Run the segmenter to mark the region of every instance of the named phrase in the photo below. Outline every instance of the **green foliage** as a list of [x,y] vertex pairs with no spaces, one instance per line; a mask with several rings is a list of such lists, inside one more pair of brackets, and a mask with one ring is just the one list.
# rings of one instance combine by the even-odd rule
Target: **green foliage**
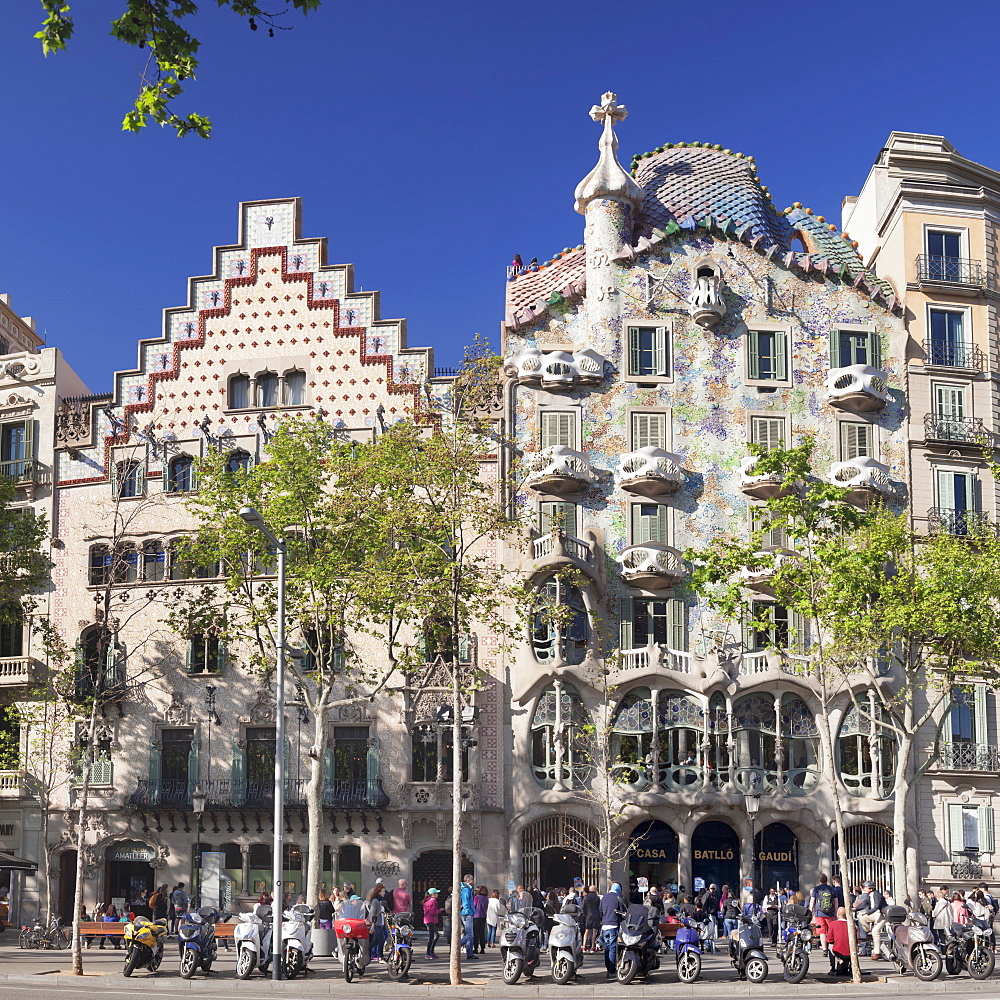
[[17,492],[11,480],[0,477],[0,619],[6,623],[16,623],[32,610],[35,603],[33,597],[48,581],[52,564],[41,548],[48,535],[46,519],[29,508],[17,508],[10,506]]
[[[140,87],[132,109],[124,117],[123,130],[137,132],[151,122],[174,128],[179,136],[191,133],[207,139],[211,134],[212,124],[207,117],[193,112],[184,116],[173,113],[172,102],[181,95],[186,81],[195,79],[199,63],[197,56],[200,43],[183,25],[183,19],[199,14],[199,5],[193,0],[125,0],[125,10],[112,21],[110,34],[124,44],[148,52],[147,66],[142,73]],[[75,25],[69,4],[62,0],[40,0],[45,15],[40,32],[36,33],[45,55],[65,50],[74,32]],[[262,23],[272,37],[279,25],[276,20],[280,13],[271,12],[253,0],[216,0],[217,5],[245,18],[251,30],[256,31]],[[322,0],[286,0],[286,7],[306,14],[320,6]]]

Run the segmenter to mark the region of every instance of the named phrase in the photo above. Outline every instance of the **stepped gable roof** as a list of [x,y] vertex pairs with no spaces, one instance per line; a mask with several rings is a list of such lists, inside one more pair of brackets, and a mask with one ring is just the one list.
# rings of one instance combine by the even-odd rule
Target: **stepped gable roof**
[[529,325],[551,308],[565,300],[581,295],[585,289],[585,249],[581,247],[568,248],[554,259],[539,266],[537,271],[527,270],[507,284],[506,305],[506,324],[512,328]]

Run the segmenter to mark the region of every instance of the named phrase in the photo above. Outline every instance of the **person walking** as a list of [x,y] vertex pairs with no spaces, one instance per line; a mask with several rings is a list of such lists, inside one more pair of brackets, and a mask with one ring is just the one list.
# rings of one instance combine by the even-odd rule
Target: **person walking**
[[488,889],[484,884],[477,889],[473,898],[473,949],[474,953],[484,954],[486,947],[486,932],[489,903]]
[[466,958],[471,960],[477,957],[474,952],[474,901],[473,877],[470,873],[463,877],[461,885],[459,915],[462,922],[462,935],[460,939],[460,947],[466,948]]
[[440,907],[438,897],[440,890],[432,887],[427,890],[423,903],[423,921],[428,933],[426,952],[425,957],[429,960],[436,960],[435,947],[439,935]]
[[391,911],[393,914],[404,913],[412,913],[413,907],[412,896],[408,888],[408,884],[406,879],[398,879],[397,886],[391,893]]
[[172,916],[172,927],[170,933],[177,934],[177,925],[182,915],[187,912],[190,902],[190,898],[185,889],[185,883],[179,882],[170,895],[171,910]]
[[763,900],[762,906],[766,924],[766,934],[773,947],[777,946],[778,929],[780,905],[777,890],[772,886]]
[[731,932],[739,927],[741,911],[739,900],[735,895],[728,893],[728,887],[724,887],[723,893],[724,901],[722,904],[723,926],[724,933],[727,937]]
[[496,947],[496,935],[500,919],[508,913],[504,901],[500,899],[500,890],[494,890],[488,901],[486,917],[486,945],[491,948]]
[[385,885],[378,881],[369,892],[365,900],[364,913],[364,919],[368,922],[370,937],[370,962],[380,962],[382,949],[385,938]]
[[813,888],[810,895],[810,908],[813,914],[813,921],[820,938],[820,952],[826,955],[828,940],[827,929],[830,922],[836,918],[836,897],[833,886],[829,882],[826,874],[821,874],[818,885]]
[[607,980],[616,980],[617,940],[622,917],[626,911],[625,902],[621,895],[621,885],[615,881],[611,886],[608,892],[602,897],[600,906],[601,920],[601,939],[604,950],[604,956],[607,976]]
[[583,946],[585,952],[597,952],[599,948],[599,941],[601,930],[600,904],[601,898],[596,890],[596,886],[590,885],[584,894],[582,904],[584,917],[583,922],[584,931]]

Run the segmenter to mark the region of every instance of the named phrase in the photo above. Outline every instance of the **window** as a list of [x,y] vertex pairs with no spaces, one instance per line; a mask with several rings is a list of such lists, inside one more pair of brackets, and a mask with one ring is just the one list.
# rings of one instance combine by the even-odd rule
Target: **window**
[[631,504],[631,544],[660,543],[668,543],[669,525],[668,519],[669,508],[664,505],[651,503]]
[[226,461],[225,471],[231,474],[239,472],[245,473],[249,471],[251,466],[251,457],[249,453],[241,449],[230,453]]
[[88,579],[90,585],[102,585],[110,582],[112,558],[110,546],[99,544],[91,547]]
[[928,230],[926,235],[927,247],[927,280],[958,281],[964,280],[961,265],[961,254],[962,234],[958,232],[949,232]]
[[831,349],[831,368],[838,368],[853,365],[864,365],[878,368],[880,364],[879,339],[874,332],[845,329],[833,330],[830,343]]
[[969,687],[954,689],[953,694],[953,704],[950,715],[950,742],[956,743],[988,745],[987,723],[986,687],[980,683]]
[[578,446],[577,435],[577,420],[575,411],[542,410],[540,414],[540,447],[545,448],[557,446],[563,446],[576,450]]
[[218,638],[204,633],[197,633],[189,637],[186,660],[186,669],[189,674],[196,674],[217,673],[223,669],[225,661],[225,648]]
[[27,478],[32,470],[34,420],[28,420],[4,424],[0,428],[0,474],[15,480]]
[[974,534],[979,528],[977,478],[973,472],[937,469],[935,473],[937,500],[937,516],[941,526],[946,532],[957,535],[965,535]]
[[[411,736],[411,782],[451,782],[453,774],[453,730],[451,726],[432,723],[425,723],[414,727]],[[468,780],[468,748],[462,748],[462,761],[463,781]]]
[[142,464],[138,460],[131,459],[116,463],[113,469],[112,480],[112,493],[115,498],[124,499],[141,497],[144,493],[144,472]]
[[667,329],[663,327],[629,327],[627,332],[628,340],[628,372],[629,376],[648,377],[669,377],[669,354]]
[[336,637],[330,629],[325,629],[322,637],[314,630],[308,630],[304,633],[305,653],[302,663],[302,669],[307,672],[319,670],[326,672],[334,672],[343,670],[344,664],[343,646],[336,642]]
[[952,855],[978,855],[982,853],[992,853],[995,849],[994,814],[992,807],[960,804],[948,805],[950,851]]
[[586,652],[589,631],[587,613],[580,590],[557,577],[550,577],[542,583],[539,589],[539,600],[532,621],[532,643],[536,660],[541,663],[548,663],[560,658],[569,663],[578,663],[582,661]]
[[306,377],[304,372],[296,371],[286,373],[284,381],[284,401],[285,405],[304,405],[306,401],[305,399]]
[[162,581],[165,577],[165,550],[162,542],[153,540],[145,542],[142,549],[143,555],[143,579],[148,582]]
[[115,547],[112,572],[114,583],[135,583],[139,576],[139,557],[137,547],[131,544],[123,544]]
[[788,646],[791,635],[790,624],[791,617],[787,608],[771,602],[753,601],[750,610],[751,618],[744,630],[744,647],[747,652],[756,652],[772,649],[784,649]]
[[621,649],[641,648],[651,644],[667,646],[671,650],[684,652],[688,649],[687,610],[683,601],[678,599],[658,600],[625,598],[621,612]]
[[276,374],[268,372],[257,374],[256,381],[256,396],[255,405],[264,408],[274,407],[278,405],[278,394],[279,380]]
[[24,623],[22,610],[18,604],[12,604],[4,607],[0,616],[0,658],[10,658],[21,657],[23,653]]
[[785,419],[778,417],[769,417],[751,416],[750,421],[750,442],[763,446],[765,450],[770,451],[785,448]]
[[230,379],[229,386],[229,407],[235,409],[244,409],[250,407],[250,380],[249,376],[243,375],[235,375]]
[[671,791],[694,791],[693,787],[701,784],[703,777],[701,754],[704,731],[704,709],[694,696],[680,691],[660,692],[657,715],[659,734],[659,779]]
[[631,445],[633,450],[637,450],[647,447],[666,449],[667,445],[666,413],[644,412],[631,412]]
[[644,766],[651,752],[654,723],[654,716],[651,690],[647,687],[637,687],[628,692],[619,704],[612,722],[611,748],[614,761],[613,772],[618,783],[636,785],[643,784],[646,774]]
[[762,549],[777,548],[791,548],[791,541],[787,529],[779,523],[772,526],[775,516],[769,510],[751,507],[750,512],[751,523],[750,527],[753,534],[760,532],[760,545]]
[[858,697],[864,712],[852,703],[845,712],[837,740],[838,764],[841,779],[847,791],[854,795],[885,798],[891,795],[895,762],[895,742],[889,730],[873,720],[881,717],[874,694],[862,695]]
[[940,420],[953,421],[959,424],[964,421],[966,415],[965,396],[965,389],[961,386],[942,384],[934,384],[934,414]]
[[346,782],[356,785],[367,782],[368,772],[369,730],[367,726],[333,726],[334,745],[332,751],[332,779],[339,782]]
[[168,492],[191,492],[195,487],[194,459],[189,455],[184,454],[176,457],[170,461],[168,468],[168,481],[167,488]]
[[842,461],[850,461],[859,457],[874,457],[874,426],[867,423],[840,422],[840,455]]
[[183,794],[185,801],[189,777],[193,777],[196,767],[192,752],[194,748],[194,731],[190,728],[182,729],[166,729],[161,731],[160,776],[165,786],[164,793],[176,792]]
[[543,501],[539,503],[538,528],[540,534],[546,535],[558,528],[568,535],[576,536],[578,532],[577,505],[573,503],[558,501]]
[[929,314],[930,341],[928,354],[930,363],[954,367],[964,367],[968,364],[964,326],[964,313],[937,309],[930,309]]
[[97,695],[110,696],[123,693],[124,673],[120,668],[114,636],[110,631],[95,625],[82,632],[77,649],[77,667],[76,688],[77,696],[81,698]]
[[786,381],[788,377],[787,356],[787,333],[783,331],[759,331],[751,330],[748,334],[748,376],[749,380],[770,381]]
[[735,769],[734,780],[738,788],[745,791],[755,785],[762,791],[776,779],[777,719],[773,695],[751,694],[734,701],[732,722],[735,747]]
[[531,723],[532,765],[535,777],[544,787],[552,787],[559,780],[568,788],[579,787],[585,777],[587,761],[586,735],[584,730],[587,720],[586,710],[573,686],[561,684],[548,686],[540,696]]
[[245,797],[248,802],[265,802],[273,799],[275,759],[275,727],[252,727],[246,729],[244,757],[245,763],[246,782]]
[[181,542],[176,541],[169,544],[168,573],[169,580],[184,580],[192,577],[192,569],[187,560],[182,557]]

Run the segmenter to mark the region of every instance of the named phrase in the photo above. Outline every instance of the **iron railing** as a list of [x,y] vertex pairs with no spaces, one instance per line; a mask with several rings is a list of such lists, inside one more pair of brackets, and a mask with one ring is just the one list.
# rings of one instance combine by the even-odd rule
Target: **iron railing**
[[33,459],[17,459],[15,460],[0,461],[0,476],[11,479],[16,482],[37,481],[40,468],[39,463]]
[[996,534],[997,527],[984,512],[951,508],[931,508],[928,512],[928,529],[930,534],[948,534],[966,537],[973,537]]
[[980,260],[932,255],[919,255],[916,262],[918,281],[933,281],[980,286],[984,284],[985,271]]
[[956,879],[978,880],[983,878],[983,870],[980,852],[971,849],[951,853],[951,878]]
[[[243,779],[213,779],[201,783],[208,807],[272,808],[274,803],[274,781],[270,779],[258,781]],[[390,802],[379,781],[336,779],[324,785],[322,803],[324,808],[341,810],[378,809],[385,808]],[[130,804],[137,806],[165,806],[181,807],[190,805],[193,786],[187,779],[147,779],[138,780],[136,791],[130,797]],[[291,808],[305,808],[307,779],[285,779],[285,805]]]
[[981,444],[986,437],[986,432],[981,418],[946,415],[930,413],[924,417],[925,439],[930,440],[975,444]]
[[983,772],[1000,772],[1000,747],[987,744],[956,742],[942,743],[939,750],[938,766],[942,769]]
[[983,371],[986,367],[986,358],[984,353],[978,346],[927,339],[924,346],[926,364]]
[[129,800],[130,804],[138,806],[177,806],[190,805],[192,786],[188,779],[139,779],[136,791],[132,793]]

